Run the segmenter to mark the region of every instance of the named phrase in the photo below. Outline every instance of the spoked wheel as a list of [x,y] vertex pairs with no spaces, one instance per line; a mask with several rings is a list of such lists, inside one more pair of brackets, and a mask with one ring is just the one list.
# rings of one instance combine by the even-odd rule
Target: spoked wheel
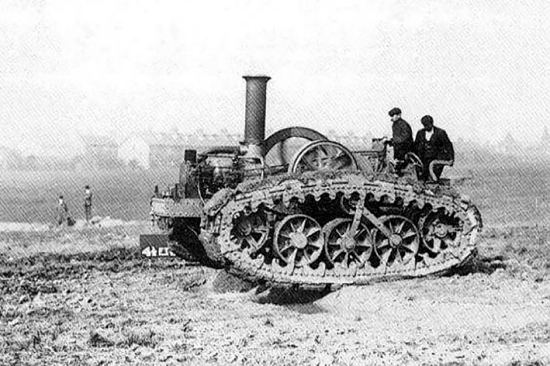
[[389,232],[389,237],[386,237],[380,230],[375,229],[373,233],[376,254],[379,258],[382,265],[391,266],[396,263],[406,264],[410,261],[413,260],[419,249],[420,237],[418,229],[413,222],[405,217],[397,215],[384,216],[380,219]]
[[365,224],[360,224],[356,233],[351,233],[352,219],[346,219],[340,218],[331,221],[323,227],[323,232],[325,239],[325,253],[328,260],[333,264],[339,263],[345,267],[349,267],[351,263],[355,263],[361,268],[369,258],[373,249],[372,239],[368,229]]
[[274,133],[265,140],[263,144],[264,154],[264,161],[266,166],[272,169],[284,168],[284,171],[287,171],[289,166],[292,162],[292,159],[300,148],[312,141],[321,140],[328,140],[325,136],[314,130],[302,127],[288,127]]
[[237,245],[242,248],[250,248],[252,252],[255,252],[262,247],[268,238],[269,228],[264,217],[259,213],[253,213],[249,215],[243,215],[236,219],[234,227],[231,233],[231,240]]
[[460,239],[457,228],[459,223],[458,220],[448,215],[441,211],[436,212],[431,212],[419,220],[419,224],[421,231],[424,247],[433,253],[438,253],[448,247],[456,244],[455,242]]
[[322,253],[324,241],[319,223],[310,216],[300,214],[296,214],[285,217],[276,228],[273,243],[275,253],[287,264],[294,264],[295,266],[300,267],[310,264],[317,260]]
[[289,172],[294,173],[309,171],[357,170],[357,163],[353,155],[345,146],[333,141],[324,141],[320,140],[309,143],[297,152],[289,168]]

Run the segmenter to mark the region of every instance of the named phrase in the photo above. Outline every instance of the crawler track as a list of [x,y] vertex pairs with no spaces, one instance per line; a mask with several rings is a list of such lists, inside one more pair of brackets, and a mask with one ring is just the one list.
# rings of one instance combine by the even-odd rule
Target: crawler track
[[423,276],[448,270],[460,264],[475,252],[476,239],[482,225],[478,210],[468,199],[448,188],[427,186],[383,176],[374,176],[352,173],[328,176],[320,172],[298,176],[279,177],[257,183],[243,184],[235,190],[221,190],[205,206],[206,217],[201,233],[201,240],[210,259],[222,264],[235,274],[249,280],[262,281],[281,286],[295,285],[322,286],[334,284],[364,284],[378,280]]

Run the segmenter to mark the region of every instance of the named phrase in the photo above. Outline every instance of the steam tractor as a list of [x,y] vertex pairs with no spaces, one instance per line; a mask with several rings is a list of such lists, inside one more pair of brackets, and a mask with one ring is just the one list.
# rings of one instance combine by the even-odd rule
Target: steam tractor
[[394,172],[391,160],[386,157],[386,146],[382,139],[373,139],[372,148],[355,152],[309,128],[295,127],[284,128],[265,139],[265,116],[267,76],[246,76],[246,104],[244,141],[238,146],[217,146],[198,153],[193,150],[186,150],[178,181],[166,194],[156,193],[151,202],[151,214],[154,222],[164,234],[176,255],[213,267],[222,268],[244,279],[279,286],[297,285],[316,286],[369,283],[374,280],[422,276],[446,271],[462,263],[475,252],[476,238],[482,227],[480,214],[468,197],[460,194],[446,181],[422,182],[417,179],[416,170],[422,163],[415,155],[409,154],[409,171],[398,176]]

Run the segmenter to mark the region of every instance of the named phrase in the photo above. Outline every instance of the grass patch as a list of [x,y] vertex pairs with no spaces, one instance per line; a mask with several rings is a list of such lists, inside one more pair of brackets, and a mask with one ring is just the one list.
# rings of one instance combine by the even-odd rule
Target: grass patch
[[91,331],[89,336],[88,343],[91,347],[111,347],[115,345],[115,342],[109,339],[105,336],[96,331]]
[[114,247],[136,247],[138,242],[138,238],[140,234],[147,232],[150,226],[142,224],[118,226],[105,228],[91,227],[78,230],[69,229],[59,230],[48,230],[40,232],[27,231],[5,232],[0,232],[0,264],[11,260],[42,255],[49,253],[62,254],[73,254],[104,251]]
[[53,281],[69,278],[80,278],[94,270],[98,271],[118,273],[123,271],[138,270],[147,270],[151,268],[172,268],[177,269],[186,267],[185,262],[175,259],[152,260],[147,258],[143,258],[138,248],[129,248],[119,247],[102,251],[71,254],[41,254],[8,262],[0,263],[0,295],[15,294],[34,296],[39,293],[52,293],[58,291]]
[[125,347],[131,347],[134,345],[145,347],[153,348],[163,341],[163,337],[150,329],[129,330],[123,331],[124,338],[119,345]]
[[[521,276],[527,272],[534,272],[536,278],[541,278],[550,275],[550,227],[538,226],[518,226],[520,227],[492,228],[488,229],[484,232],[479,244],[481,263],[479,257],[476,262],[482,266],[502,263],[509,274]],[[494,259],[499,258],[499,263],[493,263],[483,262],[483,259]],[[486,272],[482,270],[479,272]]]

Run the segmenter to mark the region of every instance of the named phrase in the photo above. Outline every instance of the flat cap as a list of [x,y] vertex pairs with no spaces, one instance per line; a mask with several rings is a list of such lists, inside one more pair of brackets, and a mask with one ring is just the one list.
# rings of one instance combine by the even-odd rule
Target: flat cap
[[390,117],[398,114],[401,114],[401,112],[400,108],[394,107],[396,108],[392,108],[388,113]]
[[421,123],[424,124],[433,124],[433,120],[432,116],[428,115],[426,115],[421,118]]

